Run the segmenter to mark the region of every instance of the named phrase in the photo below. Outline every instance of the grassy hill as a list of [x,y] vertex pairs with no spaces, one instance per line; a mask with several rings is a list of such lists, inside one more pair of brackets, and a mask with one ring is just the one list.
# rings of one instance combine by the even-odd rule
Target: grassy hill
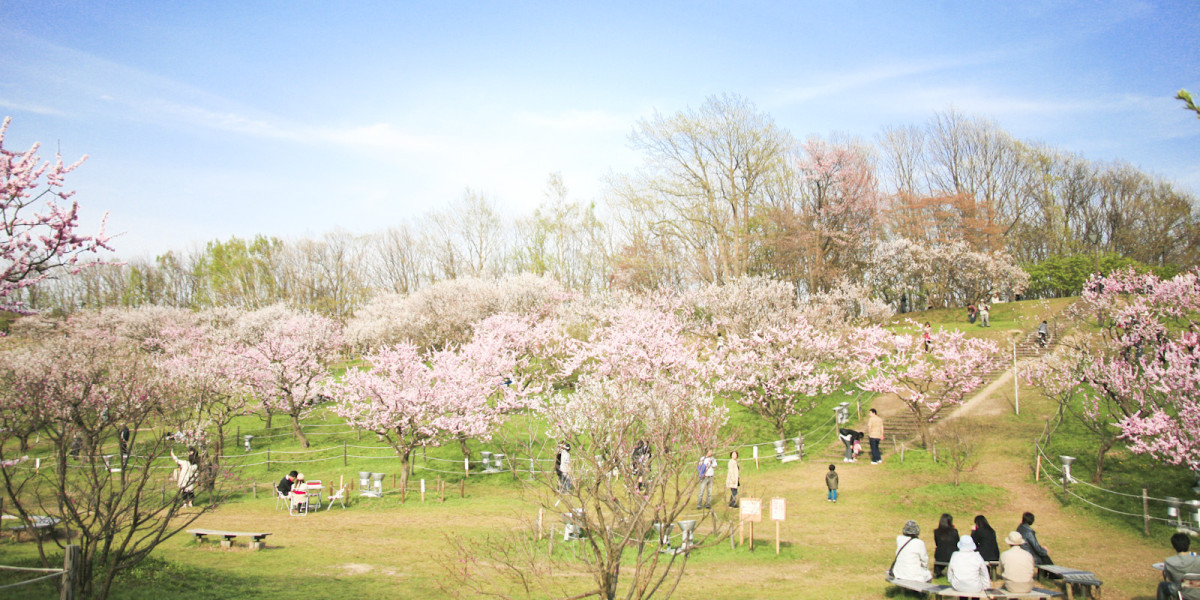
[[[973,441],[978,463],[955,487],[950,467],[910,444],[903,458],[889,454],[882,465],[835,463],[842,479],[839,503],[826,503],[824,481],[829,454],[841,446],[831,435],[831,407],[844,398],[829,398],[791,427],[809,440],[809,460],[780,464],[770,458],[770,445],[762,446],[759,468],[743,450],[743,497],[787,498],[789,519],[782,525],[782,553],[774,555],[774,529],[767,522],[756,532],[757,548],[721,546],[694,552],[675,597],[715,599],[768,598],[872,598],[899,595],[882,580],[894,550],[894,539],[907,519],[917,520],[932,551],[932,532],[942,511],[952,513],[961,533],[968,533],[974,515],[985,514],[1001,537],[1015,528],[1024,510],[1037,514],[1035,528],[1057,563],[1095,571],[1104,581],[1105,599],[1152,597],[1160,573],[1149,566],[1169,554],[1170,527],[1156,521],[1148,538],[1142,531],[1141,498],[1115,496],[1076,484],[1071,488],[1089,501],[1138,516],[1121,516],[1065,493],[1045,475],[1035,482],[1034,443],[1058,408],[1032,390],[1021,389],[1021,415],[1013,415],[1006,395],[985,399],[989,409],[974,412],[978,427]],[[253,453],[246,455],[238,439],[229,446],[228,464],[252,465],[234,469],[229,483],[245,490],[232,502],[199,519],[201,528],[272,531],[267,551],[222,550],[213,543],[198,545],[185,535],[164,543],[151,560],[120,580],[115,598],[169,598],[180,600],[239,597],[289,600],[297,596],[418,599],[443,597],[447,571],[456,562],[447,535],[470,540],[523,525],[538,511],[520,477],[473,472],[460,499],[461,455],[456,446],[429,449],[419,460],[412,483],[414,492],[424,477],[430,490],[439,475],[451,482],[445,503],[411,494],[403,506],[394,492],[381,499],[353,499],[349,506],[295,518],[277,509],[268,486],[293,467],[325,482],[354,481],[359,470],[395,473],[397,462],[373,435],[351,432],[322,410],[308,422],[314,452],[302,453],[286,429],[264,431],[260,420],[249,416],[235,423],[233,433],[256,434]],[[1135,495],[1149,487],[1150,495],[1192,498],[1190,473],[1160,466],[1118,450],[1110,457],[1104,487]],[[1031,330],[1042,318],[1059,312],[1070,300],[1007,303],[994,307],[991,331],[966,324],[964,311],[932,311],[910,315],[917,320],[1004,340],[1008,329]],[[1067,424],[1056,432],[1050,454],[1067,450],[1079,456],[1075,475],[1088,474],[1087,437]],[[770,442],[770,428],[748,412],[735,408],[730,425],[744,443]],[[7,535],[0,539],[0,564],[35,564],[36,547]],[[4,598],[45,598],[54,593],[49,586],[35,585],[14,590]],[[472,443],[473,451],[498,449],[496,444]],[[1153,515],[1164,516],[1162,505],[1151,505]],[[0,585],[20,578],[3,573]],[[553,552],[571,551],[556,542]],[[262,453],[271,448],[269,468]],[[547,446],[539,458],[551,458]],[[582,580],[577,591],[591,589]]]

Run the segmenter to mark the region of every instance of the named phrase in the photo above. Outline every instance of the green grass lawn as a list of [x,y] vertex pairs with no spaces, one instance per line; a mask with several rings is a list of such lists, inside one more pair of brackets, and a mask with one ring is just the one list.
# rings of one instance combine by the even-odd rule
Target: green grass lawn
[[[525,473],[484,475],[473,469],[461,499],[462,456],[456,444],[419,451],[411,490],[424,478],[431,492],[423,503],[414,492],[403,505],[390,485],[399,461],[373,434],[350,431],[323,408],[304,421],[314,448],[303,451],[279,416],[271,431],[256,417],[238,418],[228,432],[226,465],[254,465],[234,468],[226,484],[242,490],[228,503],[197,521],[199,527],[272,531],[266,551],[220,550],[215,543],[198,544],[184,534],[168,540],[142,565],[118,579],[114,598],[191,600],[225,598],[292,598],[296,596],[370,598],[437,598],[446,596],[447,574],[457,559],[450,549],[449,535],[472,543],[500,531],[521,531],[537,512],[536,494],[525,482]],[[895,547],[894,540],[907,518],[917,520],[932,551],[931,533],[941,512],[950,512],[964,534],[975,514],[986,514],[1000,537],[1014,528],[1026,509],[1038,514],[1036,529],[1058,563],[1096,571],[1104,581],[1104,599],[1151,597],[1158,575],[1148,567],[1168,554],[1169,527],[1156,523],[1149,538],[1142,533],[1141,517],[1120,516],[1063,493],[1048,477],[1034,481],[1033,444],[1057,408],[1032,390],[1022,390],[1022,414],[1001,413],[982,417],[975,449],[981,462],[955,486],[949,466],[910,444],[903,459],[889,454],[882,465],[835,463],[842,480],[838,504],[825,502],[826,455],[841,446],[832,436],[832,407],[841,401],[857,402],[855,393],[821,398],[817,407],[789,423],[789,435],[806,434],[810,458],[784,465],[771,458],[770,446],[762,447],[759,467],[742,451],[743,496],[787,499],[789,519],[781,526],[781,553],[774,554],[774,527],[765,522],[755,531],[756,550],[722,543],[693,553],[675,598],[873,598],[898,596],[882,579]],[[349,506],[300,517],[276,509],[269,487],[293,467],[325,482],[354,481],[358,470],[386,472],[388,495],[381,499],[352,498]],[[1144,486],[1155,496],[1191,497],[1192,475],[1184,469],[1164,467],[1119,450],[1110,456],[1103,487],[1139,497]],[[1067,299],[996,305],[991,332],[967,324],[962,310],[916,313],[916,319],[991,337],[1013,326],[1027,330],[1071,301]],[[1089,475],[1088,438],[1069,423],[1057,429],[1046,452],[1078,455],[1075,474],[1083,480]],[[728,428],[740,443],[769,443],[775,436],[770,426],[743,407],[732,405]],[[0,564],[36,566],[35,544],[5,535],[0,538]],[[1141,499],[1091,491],[1077,484],[1072,489],[1092,502],[1140,516]],[[20,600],[53,597],[53,586],[37,584],[0,592],[1,597]],[[450,482],[445,503],[435,501],[431,488],[438,475]],[[580,593],[591,588],[578,574],[565,574],[564,584]],[[533,446],[541,459],[551,459],[551,445],[539,435]],[[501,449],[503,434],[493,443],[470,442],[472,452]],[[233,435],[256,435],[250,456]],[[28,577],[0,571],[0,585]],[[512,433],[528,430],[529,422],[515,418]],[[572,551],[558,540],[552,549],[556,554]]]

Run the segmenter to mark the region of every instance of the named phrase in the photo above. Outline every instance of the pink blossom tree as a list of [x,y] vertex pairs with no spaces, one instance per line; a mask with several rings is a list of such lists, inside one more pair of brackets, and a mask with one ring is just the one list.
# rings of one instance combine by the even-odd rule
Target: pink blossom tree
[[713,359],[718,376],[715,383],[716,390],[732,394],[735,400],[769,422],[780,440],[786,438],[789,418],[803,414],[815,406],[816,398],[829,394],[842,386],[849,372],[839,359],[841,344],[837,336],[819,330],[800,318],[780,327],[769,327],[744,336],[735,334],[725,336]]
[[70,200],[74,193],[63,190],[65,176],[79,166],[86,156],[67,166],[58,155],[54,163],[43,162],[38,155],[39,143],[22,152],[16,152],[2,147],[11,118],[6,117],[0,127],[0,309],[24,311],[12,299],[18,292],[53,275],[54,270],[61,268],[74,272],[97,261],[80,261],[84,255],[110,249],[101,224],[100,232],[93,237],[78,234],[78,203]]
[[980,387],[984,382],[984,375],[996,365],[998,349],[995,343],[989,340],[966,337],[962,332],[940,329],[931,333],[930,351],[926,351],[921,336],[916,334],[898,333],[864,336],[877,338],[885,352],[871,358],[870,372],[858,384],[863,390],[896,394],[914,416],[920,431],[923,446],[930,447],[929,426],[943,410],[963,403],[968,393]]
[[1200,312],[1200,275],[1194,270],[1167,280],[1129,270],[1090,279],[1083,295],[1089,313],[1101,315],[1101,330],[1096,348],[1080,378],[1085,393],[1095,402],[1107,402],[1119,409],[1117,424],[1131,451],[1149,455],[1168,464],[1200,469],[1200,341],[1197,334],[1197,316]]
[[309,443],[300,426],[300,419],[314,407],[328,375],[329,366],[343,346],[341,328],[334,320],[316,314],[297,311],[280,304],[243,315],[235,323],[239,346],[237,351],[249,364],[247,371],[251,387],[267,413],[268,427],[272,411],[286,414],[290,419],[293,433],[303,448],[309,447]]
[[[12,388],[0,396],[0,412],[11,415],[31,406],[30,418],[36,420],[41,440],[34,450],[42,454],[41,465],[10,454],[18,449],[5,430],[0,430],[0,478],[5,508],[30,525],[33,515],[50,515],[61,519],[82,552],[78,576],[83,597],[106,599],[116,576],[137,566],[160,543],[179,532],[205,512],[218,506],[226,497],[220,489],[211,491],[193,508],[186,508],[179,493],[160,500],[158,486],[172,467],[163,468],[164,459],[174,447],[173,439],[153,431],[167,425],[160,416],[178,411],[182,400],[164,390],[158,375],[156,355],[112,332],[113,327],[96,327],[71,321],[64,324],[61,332],[0,345],[0,379]],[[47,536],[36,537],[43,566],[52,567],[48,550],[67,541]],[[116,440],[120,426],[130,428],[128,456],[122,459]],[[200,467],[193,482],[197,488],[211,487],[213,471]]]
[[363,357],[370,367],[348,370],[341,382],[330,382],[325,389],[335,402],[334,412],[345,419],[349,425],[374,432],[386,439],[399,455],[401,462],[401,489],[405,491],[412,451],[420,446],[436,446],[461,435],[469,437],[486,435],[491,429],[494,412],[486,408],[486,398],[500,382],[481,377],[464,357],[450,350],[422,353],[412,343],[381,348]]

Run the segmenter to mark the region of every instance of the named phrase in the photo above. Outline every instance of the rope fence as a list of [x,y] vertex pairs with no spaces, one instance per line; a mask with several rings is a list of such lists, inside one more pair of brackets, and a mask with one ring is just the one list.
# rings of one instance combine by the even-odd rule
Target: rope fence
[[[1049,474],[1048,480],[1056,480],[1060,482],[1062,492],[1094,508],[1116,515],[1143,519],[1145,534],[1150,535],[1150,522],[1159,522],[1180,527],[1196,528],[1185,522],[1184,511],[1191,508],[1181,499],[1169,497],[1162,498],[1151,496],[1145,488],[1142,495],[1132,494],[1102,487],[1076,478],[1069,473],[1069,468],[1064,468],[1046,454],[1040,437],[1035,443],[1036,479],[1040,481],[1043,469]],[[1071,488],[1080,485],[1095,492],[1121,498],[1127,498],[1142,501],[1142,513],[1137,513],[1106,506],[1097,501],[1084,497]],[[1151,501],[1167,505],[1167,516],[1163,517],[1151,514],[1150,505]],[[1191,514],[1197,521],[1200,526],[1200,514]],[[1195,506],[1193,513],[1200,512],[1200,506]]]

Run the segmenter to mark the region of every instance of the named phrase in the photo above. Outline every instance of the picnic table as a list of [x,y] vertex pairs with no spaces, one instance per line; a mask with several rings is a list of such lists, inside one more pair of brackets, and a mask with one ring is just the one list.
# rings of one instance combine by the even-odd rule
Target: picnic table
[[261,532],[238,532],[208,529],[189,529],[187,532],[194,535],[197,542],[203,541],[205,537],[209,535],[222,537],[221,546],[224,548],[231,548],[233,539],[237,537],[242,537],[252,539],[248,543],[250,550],[259,550],[265,546],[265,538],[272,534]]
[[906,580],[887,577],[887,582],[902,588],[917,592],[923,596],[934,597],[969,598],[994,599],[994,598],[1025,599],[1051,598],[1061,596],[1062,592],[1034,587],[1031,592],[1023,593],[1015,593],[996,588],[988,589],[978,592],[965,592],[956,590],[949,586],[911,580]]
[[33,522],[28,525],[20,521],[20,517],[12,515],[1,515],[0,520],[15,520],[19,523],[7,527],[8,530],[13,531],[19,542],[21,533],[30,532],[28,533],[37,534],[44,530],[53,534],[56,526],[61,523],[61,519],[53,517],[37,515],[30,515],[29,519]]
[[1099,598],[1101,582],[1095,574],[1089,571],[1056,565],[1038,565],[1037,567],[1042,574],[1052,574],[1060,577],[1068,600],[1073,600],[1076,586],[1090,598]]

